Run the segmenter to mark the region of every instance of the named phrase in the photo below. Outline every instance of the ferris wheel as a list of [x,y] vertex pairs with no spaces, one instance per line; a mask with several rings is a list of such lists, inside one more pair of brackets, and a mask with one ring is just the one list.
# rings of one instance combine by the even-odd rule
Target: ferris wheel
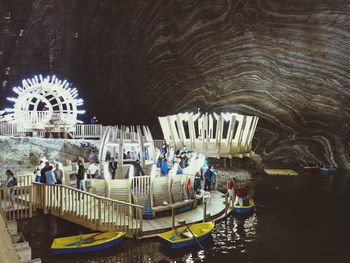
[[7,97],[9,101],[14,102],[14,107],[6,110],[7,113],[3,119],[16,122],[19,130],[29,131],[34,130],[49,130],[58,132],[64,130],[73,130],[74,126],[79,122],[76,115],[85,113],[84,109],[79,111],[78,107],[83,105],[83,99],[79,98],[77,89],[72,87],[66,80],[62,81],[54,76],[48,76],[44,78],[40,75],[32,78],[22,80],[22,87],[14,87],[13,91],[19,96],[15,97]]

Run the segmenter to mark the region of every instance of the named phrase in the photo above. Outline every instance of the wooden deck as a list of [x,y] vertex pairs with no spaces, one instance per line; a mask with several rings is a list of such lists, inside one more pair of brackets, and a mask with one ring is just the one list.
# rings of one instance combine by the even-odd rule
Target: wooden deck
[[[142,238],[146,238],[151,237],[156,234],[160,233],[172,228],[172,216],[166,216],[168,217],[163,217],[152,219],[147,220],[143,220],[143,227]],[[216,220],[220,219],[225,212],[225,195],[218,191],[211,191],[211,195],[210,202],[208,202],[206,210],[207,220]],[[180,213],[175,215],[175,226],[179,226],[178,221],[181,220],[186,220],[186,224],[197,223],[203,221],[204,213],[204,204],[201,204],[194,209],[186,212]],[[232,209],[228,209],[228,213],[230,213]]]
[[299,174],[293,170],[289,169],[264,169],[265,173],[267,173],[269,175],[283,175],[292,176],[296,176]]

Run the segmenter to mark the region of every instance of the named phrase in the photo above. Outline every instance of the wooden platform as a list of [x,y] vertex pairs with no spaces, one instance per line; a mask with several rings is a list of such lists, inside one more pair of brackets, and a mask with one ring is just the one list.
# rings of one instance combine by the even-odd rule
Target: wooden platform
[[[146,220],[143,221],[143,227],[142,238],[147,238],[152,237],[157,234],[169,230],[172,226],[172,216],[167,216],[169,217],[164,217]],[[221,219],[225,212],[225,195],[218,191],[215,190],[210,192],[211,196],[210,201],[207,205],[207,221],[212,220],[216,220]],[[181,220],[186,220],[186,224],[197,223],[203,221],[204,211],[204,205],[202,204],[191,210],[186,212],[180,213],[175,215],[175,226],[179,226],[178,221]],[[230,213],[232,209],[228,209],[228,213]]]
[[289,169],[264,169],[265,173],[269,175],[281,175],[292,176],[296,176],[299,174],[293,170]]

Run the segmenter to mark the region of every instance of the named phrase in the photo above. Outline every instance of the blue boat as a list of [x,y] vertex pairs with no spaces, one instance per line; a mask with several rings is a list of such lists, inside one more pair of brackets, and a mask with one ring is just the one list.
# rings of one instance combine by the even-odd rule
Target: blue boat
[[331,173],[335,173],[336,172],[336,168],[334,167],[330,167],[332,168],[320,168],[320,172],[326,174]]
[[99,251],[116,245],[120,243],[124,240],[125,232],[107,232],[103,233],[95,233],[59,238],[54,239],[51,247],[52,253],[58,255],[67,254],[82,253]]
[[253,212],[255,208],[255,205],[253,200],[249,200],[249,205],[244,206],[234,205],[234,212],[235,214],[244,215],[249,214]]
[[[205,223],[199,223],[188,226],[179,227],[163,233],[158,235],[170,249],[178,249],[194,245],[199,243],[203,241],[209,237],[215,225],[215,222],[207,222]],[[191,230],[189,232],[188,228]],[[192,236],[195,235],[195,239],[194,236]]]

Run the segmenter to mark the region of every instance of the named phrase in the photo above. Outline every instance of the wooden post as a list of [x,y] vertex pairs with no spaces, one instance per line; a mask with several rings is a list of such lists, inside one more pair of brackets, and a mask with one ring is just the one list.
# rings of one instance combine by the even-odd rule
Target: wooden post
[[175,226],[175,219],[174,206],[171,206],[172,210],[172,227],[174,230]]
[[59,210],[61,215],[63,215],[63,202],[64,198],[63,193],[63,186],[61,186],[60,189],[60,205]]
[[143,215],[142,208],[138,208],[140,216],[140,236],[142,234],[143,226]]
[[207,202],[204,202],[204,209],[203,222],[204,224],[206,221],[206,214],[207,206]]
[[225,193],[225,219],[227,217],[228,203],[228,193]]
[[98,200],[98,216],[97,223],[97,227],[100,231],[102,224],[102,200],[100,197]]
[[29,218],[33,217],[32,216],[33,206],[33,186],[30,186],[29,189]]
[[49,217],[49,234],[52,235],[56,235],[58,232],[58,227],[57,218],[54,216],[50,214]]

